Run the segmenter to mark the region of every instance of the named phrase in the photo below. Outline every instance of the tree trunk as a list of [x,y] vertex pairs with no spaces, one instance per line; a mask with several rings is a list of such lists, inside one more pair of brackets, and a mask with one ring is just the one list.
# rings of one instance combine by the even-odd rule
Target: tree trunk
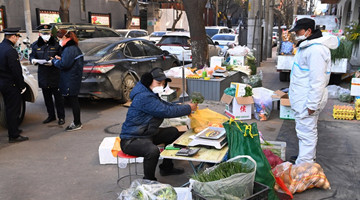
[[127,11],[127,18],[126,25],[126,29],[129,29],[131,25],[132,19],[133,18],[132,9],[130,10],[132,11],[128,10]]
[[176,18],[174,20],[172,27],[172,31],[175,31],[175,28],[178,21],[180,20],[183,13],[183,11],[181,10],[179,11],[176,7]]
[[131,25],[131,23],[133,16],[133,11],[137,3],[137,0],[119,0],[120,4],[126,9],[127,14],[126,25],[126,29],[129,29]]
[[59,17],[60,15],[61,22],[69,22],[69,9],[71,1],[72,0],[60,0]]
[[183,0],[185,11],[187,15],[190,30],[192,58],[192,63],[193,67],[202,68],[206,63],[208,66],[208,60],[209,52],[207,39],[205,29],[205,25],[203,17],[203,13],[205,9],[205,6],[207,2],[206,0]]

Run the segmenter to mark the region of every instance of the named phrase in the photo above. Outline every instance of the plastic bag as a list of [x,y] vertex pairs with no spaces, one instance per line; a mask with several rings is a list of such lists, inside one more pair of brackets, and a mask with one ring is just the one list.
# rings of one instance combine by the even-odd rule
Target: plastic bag
[[288,41],[285,41],[281,43],[280,54],[291,55],[293,52],[293,43]]
[[328,98],[331,99],[337,99],[339,96],[339,89],[342,87],[335,85],[329,85],[328,87],[327,85],[328,94]]
[[341,88],[340,86],[339,91],[339,95],[338,97],[339,101],[344,102],[350,103],[352,100],[352,96],[350,95],[350,91],[349,89]]
[[279,164],[283,163],[283,159],[282,161],[279,156],[275,155],[270,149],[263,149],[263,152],[269,162],[269,163],[272,169],[273,168],[275,167]]
[[[243,167],[251,171],[250,173],[240,173],[234,174],[226,178],[214,181],[206,182],[201,182],[190,178],[190,187],[197,193],[209,200],[228,199],[236,200],[237,199],[243,199],[252,195],[253,191],[254,180],[256,171],[256,162],[249,156],[238,156],[226,161],[229,162],[237,162],[241,163]],[[203,173],[210,173],[222,164],[206,169]]]
[[171,185],[167,184],[163,184],[156,181],[152,181],[144,179],[137,179],[132,182],[131,186],[127,189],[122,191],[118,198],[120,200],[177,200],[177,194],[173,187]]
[[257,124],[253,123],[250,125],[231,119],[223,124],[226,131],[227,139],[228,141],[229,151],[228,155],[230,159],[239,155],[248,155],[252,157],[256,161],[257,165],[256,173],[255,177],[255,181],[269,186],[270,190],[268,194],[268,200],[278,199],[273,188],[275,183],[275,179],[272,173],[270,165],[261,148],[258,129],[257,128]]
[[223,127],[222,124],[224,122],[228,120],[229,120],[229,118],[223,115],[211,110],[207,108],[205,109],[197,110],[192,114],[189,116],[191,121],[191,128],[195,131],[193,132],[197,133],[206,128],[210,126],[217,127]]
[[261,69],[258,74],[247,76],[249,77],[243,77],[243,83],[247,84],[253,87],[253,88],[258,87],[262,87],[262,81],[263,77]]
[[245,56],[251,51],[248,47],[244,46],[237,46],[233,48],[227,50],[227,53],[232,56]]
[[260,96],[253,96],[254,104],[254,115],[257,120],[264,121],[268,120],[269,117],[272,110],[272,97],[268,95],[265,93],[261,93]]
[[322,168],[319,164],[315,163],[302,163],[297,165],[293,165],[293,164],[289,162],[285,162],[279,165],[278,165],[272,170],[274,175],[276,179],[276,184],[274,187],[275,191],[286,193],[290,196],[296,192],[302,192],[308,189],[315,187],[326,189],[330,189],[330,184],[326,177]]

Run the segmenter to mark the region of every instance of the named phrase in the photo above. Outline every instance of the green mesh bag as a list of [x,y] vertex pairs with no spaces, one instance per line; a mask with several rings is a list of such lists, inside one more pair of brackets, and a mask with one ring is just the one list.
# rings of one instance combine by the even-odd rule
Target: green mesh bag
[[252,157],[256,161],[257,165],[255,177],[255,181],[269,186],[270,190],[268,194],[268,200],[274,200],[278,199],[278,198],[274,190],[275,179],[272,173],[270,165],[261,148],[260,143],[259,135],[256,123],[249,124],[231,119],[223,124],[226,132],[229,148],[228,159],[235,157],[239,155],[248,155]]

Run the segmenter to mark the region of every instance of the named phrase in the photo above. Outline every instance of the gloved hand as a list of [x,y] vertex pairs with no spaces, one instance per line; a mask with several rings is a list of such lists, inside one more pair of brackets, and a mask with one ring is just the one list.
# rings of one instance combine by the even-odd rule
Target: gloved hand
[[35,60],[37,59],[32,59],[31,63],[34,65],[38,64],[39,63]]
[[52,66],[52,62],[51,61],[44,64],[46,66]]
[[26,87],[21,90],[21,94],[22,94],[26,91]]

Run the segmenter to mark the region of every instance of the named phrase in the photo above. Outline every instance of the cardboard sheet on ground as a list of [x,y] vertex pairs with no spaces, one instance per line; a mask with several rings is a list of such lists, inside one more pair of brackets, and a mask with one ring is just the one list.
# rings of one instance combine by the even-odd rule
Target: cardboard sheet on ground
[[[359,157],[360,153],[360,136],[360,124],[343,121],[335,122],[323,121],[319,121],[318,126],[319,139],[317,149],[317,157],[316,162],[322,166],[331,186],[331,190],[316,189],[316,188],[307,190],[302,193],[295,193],[294,199],[360,199],[359,183],[360,177],[360,161]],[[298,142],[295,130],[295,122],[285,120],[280,130],[277,141],[287,141],[287,161],[293,155],[297,155],[298,149]]]

